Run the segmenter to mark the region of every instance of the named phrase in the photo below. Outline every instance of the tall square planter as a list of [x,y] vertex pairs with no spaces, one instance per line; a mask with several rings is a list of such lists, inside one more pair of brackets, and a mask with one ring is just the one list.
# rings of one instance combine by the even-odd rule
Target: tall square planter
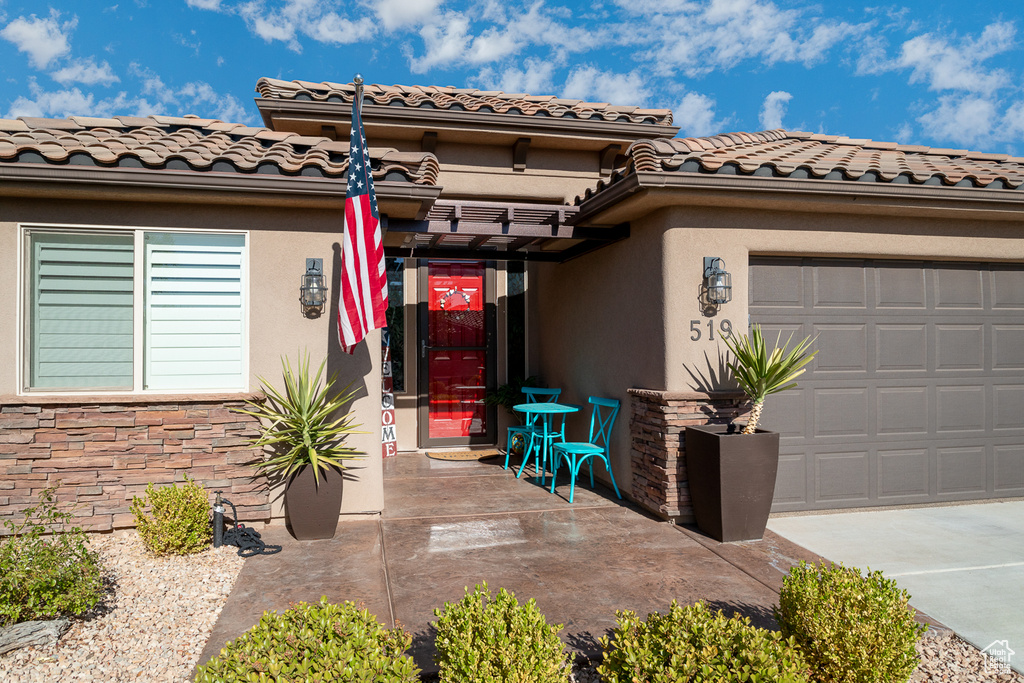
[[759,539],[763,537],[772,503],[778,466],[779,433],[758,429],[755,434],[743,435],[739,425],[687,426],[685,433],[685,454],[690,495],[698,528],[717,540],[723,542]]

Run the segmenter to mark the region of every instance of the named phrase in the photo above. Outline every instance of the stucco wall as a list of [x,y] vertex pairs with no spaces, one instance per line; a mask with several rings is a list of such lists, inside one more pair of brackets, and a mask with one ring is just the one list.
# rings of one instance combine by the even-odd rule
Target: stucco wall
[[[441,166],[437,184],[443,187],[443,198],[492,200],[497,196],[508,202],[527,201],[542,201],[555,203],[572,202],[575,197],[594,187],[600,178],[600,156],[598,151],[566,148],[552,149],[533,144],[528,151],[525,170],[517,171],[513,169],[513,147],[509,144],[466,144],[440,140],[434,150]],[[370,141],[373,146],[390,147],[409,152],[421,152],[420,141],[385,139]]]
[[[734,298],[717,313],[718,326],[727,318],[739,332],[747,330],[748,263],[750,255],[787,255],[911,259],[1024,261],[1024,221],[1014,222],[924,219],[697,208],[677,208],[661,212],[634,225],[634,231],[665,230],[665,292],[670,303],[666,308],[665,333],[668,338],[665,391],[699,391],[729,388],[734,385],[721,381],[721,354],[726,351],[717,334],[714,342],[708,338],[707,321],[696,301],[704,256],[721,256],[732,276]],[[691,341],[690,325],[696,319],[702,332],[700,341]]]
[[622,403],[613,434],[611,454],[616,482],[628,492],[631,478],[629,424],[630,398],[626,391],[632,387],[659,388],[665,384],[665,308],[670,302],[664,296],[663,287],[665,223],[651,222],[625,240],[565,263],[534,265],[536,276],[531,283],[531,300],[536,315],[531,316],[531,338],[542,378],[547,385],[564,389],[560,401],[585,406],[579,415],[570,417],[572,439],[586,439],[589,425],[589,396],[616,398]]
[[[565,388],[564,400],[581,404],[593,393],[622,399],[626,418],[617,425],[612,451],[614,473],[621,489],[630,480],[629,398],[627,389],[638,388],[669,392],[731,391],[736,387],[726,376],[721,330],[724,320],[737,332],[748,330],[748,262],[750,255],[786,255],[957,260],[1024,261],[1024,222],[846,215],[697,207],[662,209],[633,222],[629,239],[563,264],[534,266],[538,276],[531,295],[537,304],[533,319],[541,370],[547,383]],[[733,300],[708,317],[698,299],[705,256],[722,257],[733,281]],[[575,426],[581,435],[586,427],[577,417]],[[714,338],[709,337],[708,321],[714,328]]]
[[[227,207],[192,204],[148,204],[136,202],[75,202],[48,200],[1,199],[0,204],[0,259],[0,354],[8,361],[0,365],[0,395],[17,394],[16,373],[19,332],[16,325],[18,229],[19,223],[231,230],[249,230],[249,389],[257,390],[260,376],[281,387],[281,356],[286,355],[293,359],[307,349],[315,365],[327,356],[327,372],[337,374],[340,387],[352,382],[359,395],[352,407],[357,422],[370,433],[350,436],[350,444],[370,457],[352,464],[343,499],[343,513],[377,511],[383,507],[380,437],[379,335],[375,333],[350,356],[340,352],[334,325],[337,307],[340,255],[336,246],[342,222],[339,212],[324,209]],[[331,311],[318,319],[303,318],[298,301],[300,280],[306,257],[323,257],[331,294]],[[280,497],[271,492],[276,517],[282,514]]]

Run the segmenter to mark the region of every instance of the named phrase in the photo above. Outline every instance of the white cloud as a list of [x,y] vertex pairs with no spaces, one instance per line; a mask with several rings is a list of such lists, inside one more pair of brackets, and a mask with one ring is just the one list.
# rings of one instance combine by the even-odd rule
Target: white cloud
[[63,85],[74,82],[90,85],[100,84],[108,86],[120,80],[106,61],[98,65],[92,57],[82,60],[75,60],[66,66],[50,74],[52,78]]
[[679,68],[691,77],[733,68],[746,59],[758,59],[769,65],[779,62],[799,62],[809,65],[824,60],[832,47],[851,37],[866,32],[868,25],[818,19],[805,10],[783,10],[769,0],[712,0],[706,3],[680,1],[670,2],[639,0],[618,0],[622,7],[639,15],[638,19],[626,23],[619,28],[620,42],[653,46],[642,55],[659,73],[668,74]]
[[469,21],[465,16],[458,13],[449,13],[438,23],[426,25],[419,31],[425,45],[426,53],[422,58],[413,58],[410,54],[410,67],[413,73],[421,74],[436,66],[446,66],[462,60],[469,44]]
[[202,110],[206,116],[229,122],[252,122],[252,117],[241,103],[233,95],[217,92],[208,84],[204,82],[193,82],[185,85],[174,94],[179,106],[188,109],[190,114],[196,110]]
[[555,90],[553,79],[554,64],[550,61],[534,58],[527,58],[524,64],[525,68],[521,70],[512,66],[506,68],[499,73],[489,67],[480,72],[478,79],[480,87],[486,90],[499,90],[509,93],[544,94]]
[[926,82],[930,91],[953,90],[973,93],[990,94],[1009,84],[1010,76],[1001,69],[988,70],[983,66],[983,62],[1014,47],[1015,29],[1012,23],[998,22],[987,26],[977,40],[967,37],[960,41],[933,34],[926,34],[910,39],[903,44],[898,62],[899,66],[912,69],[910,83]]
[[641,75],[637,72],[623,73],[604,71],[590,65],[583,65],[575,68],[570,72],[562,92],[564,98],[607,102],[612,104],[641,106],[646,104],[650,94]]
[[1015,103],[1008,108],[1003,118],[1003,127],[1008,137],[1012,140],[1017,140],[1024,139],[1024,99]]
[[896,142],[903,144],[910,144],[914,138],[914,133],[913,126],[910,124],[905,122],[896,130],[895,137]]
[[967,146],[991,143],[993,128],[999,117],[996,103],[988,99],[973,95],[962,96],[954,95],[946,95],[939,98],[938,106],[917,119],[927,136],[942,140],[947,140]]
[[[533,46],[550,49],[551,53],[544,58],[558,64],[565,64],[567,54],[583,52],[604,44],[607,29],[574,25],[570,17],[559,18],[559,8],[548,9],[538,0],[534,0],[526,10],[515,14],[515,9],[505,5],[500,15],[490,3],[479,7],[473,5],[470,12],[449,12],[436,15],[418,31],[424,42],[425,54],[417,58],[411,46],[405,49],[413,73],[424,73],[433,68],[449,68],[462,64],[478,65],[499,62]],[[474,35],[471,29],[474,21],[480,19],[475,13],[483,11],[496,23]]]
[[221,9],[221,0],[186,0],[187,5],[193,8],[216,11]]
[[68,37],[77,24],[77,17],[63,23],[59,22],[60,14],[52,9],[50,17],[40,19],[33,14],[28,18],[20,17],[12,21],[0,31],[0,37],[16,45],[19,51],[26,53],[32,66],[38,69],[48,68],[54,61],[70,52]]
[[762,106],[759,117],[761,127],[765,130],[771,130],[783,128],[782,120],[786,113],[788,104],[792,100],[792,95],[785,91],[772,91],[765,99]]
[[20,96],[11,105],[5,118],[16,118],[20,116],[27,116],[51,118],[64,118],[75,115],[105,116],[126,115],[144,116],[154,113],[154,108],[145,99],[129,96],[123,92],[109,98],[97,100],[93,93],[83,93],[78,87],[74,88],[50,91],[43,90],[34,79],[29,79],[29,86],[31,97]]
[[375,13],[382,24],[387,30],[391,30],[426,23],[434,15],[443,0],[378,0],[370,3]]
[[335,13],[331,12],[307,22],[302,31],[318,42],[333,44],[350,44],[363,39],[372,34],[374,27],[373,22],[367,17],[354,22],[342,17]]
[[296,30],[294,19],[287,17],[284,12],[263,14],[262,2],[249,2],[239,6],[238,11],[251,31],[268,43],[277,40],[288,43],[290,49],[300,52],[302,47],[295,38]]
[[266,9],[263,0],[253,0],[239,5],[237,11],[252,32],[268,43],[275,41],[285,42],[290,50],[301,52],[302,46],[298,39],[302,34],[316,41],[335,45],[352,43],[372,36],[375,28],[371,18],[365,17],[354,20],[330,10],[333,4],[327,0],[286,0],[280,9]]
[[870,35],[864,37],[858,45],[858,57],[856,65],[856,75],[875,75],[884,73],[898,67],[897,63],[888,59],[886,50],[887,46],[886,40],[880,36]]
[[716,101],[704,94],[691,92],[685,94],[680,102],[673,110],[673,123],[681,128],[681,135],[699,137],[707,136],[722,132],[728,123],[728,119],[716,120],[715,115]]
[[161,76],[152,70],[133,62],[130,66],[130,73],[142,82],[142,93],[154,98],[159,102],[164,113],[193,114],[225,121],[251,124],[255,122],[255,118],[235,96],[227,93],[218,93],[208,83],[201,81],[194,81],[177,88],[167,85]]

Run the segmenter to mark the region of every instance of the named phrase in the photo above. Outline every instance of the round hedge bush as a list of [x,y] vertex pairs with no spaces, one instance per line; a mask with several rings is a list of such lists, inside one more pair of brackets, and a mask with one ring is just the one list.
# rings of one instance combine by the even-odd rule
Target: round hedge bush
[[918,664],[916,642],[928,627],[915,621],[913,609],[909,607],[910,595],[877,571],[862,575],[861,570],[840,565],[820,566],[803,562],[791,569],[784,581],[775,615],[783,634],[793,638],[813,670],[816,680],[831,683],[906,683]]
[[713,613],[702,601],[685,608],[673,601],[667,614],[651,613],[644,622],[632,611],[617,611],[618,624],[612,635],[600,639],[605,658],[597,670],[605,683],[737,683],[753,681],[770,681],[774,683],[808,683],[808,667],[791,641],[785,640],[779,633],[751,626],[749,618],[727,617],[720,611]]
[[318,604],[299,603],[281,614],[266,611],[258,624],[234,641],[229,641],[219,655],[197,669],[196,683],[267,681],[280,683],[330,681],[370,683],[410,683],[418,680],[419,671],[411,657],[403,654],[412,642],[411,636],[399,628],[389,630],[367,611],[348,601],[338,604],[329,603],[324,596]]
[[147,548],[156,555],[183,555],[201,552],[210,546],[212,537],[211,510],[207,494],[204,488],[186,474],[183,485],[179,488],[176,484],[158,488],[149,482],[144,499],[134,495],[130,508],[140,537]]
[[437,631],[435,642],[440,683],[561,683],[569,681],[571,665],[558,634],[563,625],[549,625],[533,599],[520,606],[514,594],[502,588],[493,599],[486,583],[470,592],[467,587],[465,596],[457,603],[445,603],[443,610],[435,610],[438,621],[433,624]]

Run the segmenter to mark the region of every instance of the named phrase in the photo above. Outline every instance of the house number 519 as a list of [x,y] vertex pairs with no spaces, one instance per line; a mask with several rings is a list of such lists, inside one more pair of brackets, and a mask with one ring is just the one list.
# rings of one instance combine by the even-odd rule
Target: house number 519
[[[702,324],[700,320],[690,320],[691,341],[696,341],[700,340],[702,336]],[[721,319],[719,323],[720,336],[724,339],[729,339],[732,335],[732,328],[731,321],[727,319]],[[706,323],[708,331],[708,338],[713,341],[715,338],[715,320],[708,319]]]

